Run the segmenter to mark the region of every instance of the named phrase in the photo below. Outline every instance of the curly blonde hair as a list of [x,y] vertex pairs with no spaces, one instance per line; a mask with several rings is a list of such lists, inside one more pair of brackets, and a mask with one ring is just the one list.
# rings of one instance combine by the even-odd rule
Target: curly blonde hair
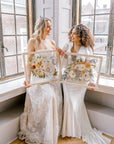
[[[79,41],[79,44],[78,45],[86,47],[90,46],[92,49],[93,51],[94,45],[94,37],[91,33],[89,29],[89,27],[88,29],[85,25],[81,24],[78,24],[80,25],[74,25],[71,29],[68,35],[69,35],[69,39],[71,42],[71,38],[72,30],[75,29],[76,31],[76,35]],[[73,51],[73,48],[72,49]]]
[[34,30],[33,37],[35,37],[40,43],[43,37],[44,34],[45,36],[45,30],[47,26],[47,21],[51,21],[50,22],[52,21],[48,18],[40,17],[41,18],[37,20],[35,25]]

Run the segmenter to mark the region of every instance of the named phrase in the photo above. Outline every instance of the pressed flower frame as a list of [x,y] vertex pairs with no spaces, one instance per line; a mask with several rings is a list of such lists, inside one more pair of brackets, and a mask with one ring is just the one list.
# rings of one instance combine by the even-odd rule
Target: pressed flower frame
[[[43,84],[48,83],[54,81],[58,81],[58,82],[67,84],[72,85],[76,85],[81,87],[92,88],[97,88],[98,86],[100,73],[102,61],[102,57],[99,56],[87,55],[72,53],[70,53],[66,52],[64,56],[61,56],[61,60],[60,62],[60,57],[57,51],[55,50],[44,50],[42,51],[33,52],[27,53],[23,53],[24,66],[25,72],[25,78],[27,85]],[[96,86],[88,85],[91,83],[95,85]],[[27,68],[27,65],[29,65],[29,68]],[[29,76],[29,72],[30,70],[30,74]]]
[[58,81],[60,78],[60,58],[58,52],[55,50],[46,50],[40,51],[42,50],[35,52],[23,53],[24,66],[25,72],[25,78],[27,85],[43,84],[48,83],[54,81]]
[[100,72],[102,63],[102,58],[101,56],[87,55],[82,54],[70,53],[66,52],[64,56],[63,57],[61,64],[61,71],[60,69],[61,74],[60,75],[61,79],[61,83],[63,83],[71,85],[76,85],[81,87],[92,88],[97,89],[99,81]]

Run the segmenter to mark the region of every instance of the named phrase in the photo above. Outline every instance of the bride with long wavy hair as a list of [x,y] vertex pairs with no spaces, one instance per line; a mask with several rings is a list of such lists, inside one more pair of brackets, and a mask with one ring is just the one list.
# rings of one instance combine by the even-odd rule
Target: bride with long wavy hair
[[[62,116],[62,97],[60,84],[53,82],[46,84],[41,85],[39,84],[31,86],[26,85],[26,83],[30,84],[30,79],[34,77],[31,72],[29,63],[27,63],[28,81],[24,83],[27,89],[24,111],[20,118],[20,130],[18,135],[19,139],[24,140],[28,144],[56,144],[57,142],[58,136],[60,132],[61,128]],[[33,35],[32,38],[29,39],[27,49],[28,52],[35,52],[41,50],[56,50],[55,43],[53,40],[47,38],[48,35],[50,35],[51,27],[51,20],[47,18],[40,18],[36,23]],[[35,79],[36,78],[32,79],[35,80]]]

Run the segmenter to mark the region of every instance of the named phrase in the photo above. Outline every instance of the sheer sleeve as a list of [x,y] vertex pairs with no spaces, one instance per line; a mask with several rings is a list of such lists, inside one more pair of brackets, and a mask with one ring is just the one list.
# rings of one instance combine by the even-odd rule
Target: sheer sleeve
[[66,42],[62,49],[65,51],[68,51],[69,47],[69,44],[67,43]]
[[[65,43],[64,48],[63,46],[63,51],[70,52],[71,52],[72,44],[73,43]],[[68,59],[67,55],[64,55],[63,67],[67,65],[68,61]],[[62,56],[62,58],[63,58],[63,57]]]

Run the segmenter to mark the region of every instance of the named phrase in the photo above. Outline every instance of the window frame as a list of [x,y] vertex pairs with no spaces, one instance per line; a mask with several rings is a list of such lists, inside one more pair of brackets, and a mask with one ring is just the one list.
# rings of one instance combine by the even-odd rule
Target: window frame
[[[26,14],[16,14],[15,7],[15,0],[13,0],[14,13],[9,13],[1,12],[1,4],[1,0],[0,3],[0,10],[1,14],[0,12],[0,34],[1,32],[0,39],[0,73],[1,71],[0,81],[3,80],[7,79],[11,79],[16,76],[19,76],[24,74],[24,72],[19,72],[18,61],[18,56],[22,55],[22,53],[18,53],[17,48],[17,40],[18,36],[27,36],[27,42],[28,40],[32,35],[33,31],[33,4],[35,4],[35,0],[26,0]],[[6,36],[10,36],[8,35],[3,35],[2,28],[2,14],[5,14],[14,15],[15,29],[15,33],[16,34],[12,35],[11,36],[14,36],[15,37],[16,49],[16,53],[12,55],[9,55],[5,56],[4,54],[4,50],[6,50],[8,49],[4,47],[3,42],[3,37]],[[17,72],[15,74],[11,74],[6,76],[5,63],[5,57],[11,57],[12,56],[16,56],[16,60],[17,70],[16,68]],[[25,34],[17,34],[16,29],[16,16],[25,16],[27,20],[27,34],[23,35]]]
[[[73,13],[73,18],[75,14],[76,20],[76,24],[79,24],[81,21],[81,16],[92,16],[94,17],[93,30],[94,37],[95,35],[100,36],[106,36],[106,35],[108,36],[108,40],[107,45],[105,48],[106,50],[106,54],[102,54],[94,53],[96,55],[103,55],[101,56],[105,55],[106,57],[106,69],[104,73],[102,73],[100,74],[104,76],[113,77],[114,75],[114,74],[111,74],[112,62],[112,56],[114,56],[113,48],[114,44],[113,46],[114,40],[113,41],[114,33],[114,8],[113,10],[114,5],[114,1],[112,0],[110,0],[110,12],[108,13],[104,13],[96,14],[95,11],[96,13],[96,0],[94,0],[94,12],[93,14],[91,14],[81,15],[81,8],[82,0],[73,0],[74,2],[75,4],[76,2],[76,12]],[[108,14],[109,14],[109,21],[108,34],[95,34],[95,16],[107,15]]]

